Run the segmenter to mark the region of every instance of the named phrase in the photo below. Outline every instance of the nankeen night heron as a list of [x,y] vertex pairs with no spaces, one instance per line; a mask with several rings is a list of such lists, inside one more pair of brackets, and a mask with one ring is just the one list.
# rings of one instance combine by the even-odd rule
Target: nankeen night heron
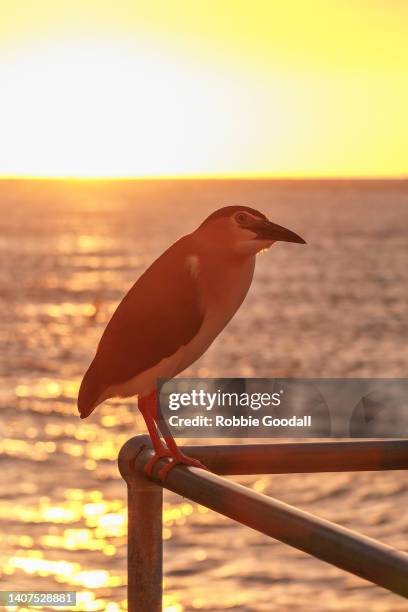
[[245,206],[228,206],[215,211],[194,231],[178,240],[159,257],[139,278],[120,303],[109,322],[101,338],[94,359],[85,374],[79,391],[78,406],[81,418],[85,418],[107,398],[138,396],[138,406],[145,420],[155,452],[145,469],[149,475],[160,457],[171,457],[170,461],[158,473],[163,480],[169,469],[177,463],[205,467],[198,461],[183,454],[169,433],[164,435],[165,446],[158,431],[158,379],[174,377],[196,361],[206,350],[231,319],[245,298],[252,281],[257,253],[272,246],[277,240],[305,244],[304,240],[295,233],[270,221],[261,212]]

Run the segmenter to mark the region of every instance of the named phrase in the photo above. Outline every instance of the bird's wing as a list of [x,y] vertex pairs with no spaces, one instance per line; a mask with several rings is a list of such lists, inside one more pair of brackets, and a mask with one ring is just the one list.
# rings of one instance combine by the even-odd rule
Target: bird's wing
[[85,375],[79,394],[78,405],[82,416],[87,416],[92,410],[98,398],[108,387],[127,381],[153,366],[174,353],[182,346],[188,344],[200,329],[205,314],[201,303],[198,283],[188,264],[188,257],[192,252],[189,246],[188,236],[177,242],[158,258],[138,280],[123,299],[115,311],[102,336],[94,359]]

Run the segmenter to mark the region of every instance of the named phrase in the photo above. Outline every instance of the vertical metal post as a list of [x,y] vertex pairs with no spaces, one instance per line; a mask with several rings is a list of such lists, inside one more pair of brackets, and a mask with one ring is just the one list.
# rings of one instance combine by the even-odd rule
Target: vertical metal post
[[131,445],[124,444],[119,456],[119,468],[122,476],[127,483],[128,491],[128,612],[161,612],[162,605],[163,544],[162,536],[163,488],[147,478],[140,471],[134,469],[134,463],[138,454],[146,448],[151,448],[150,438],[146,436],[139,436],[137,445],[132,441]]

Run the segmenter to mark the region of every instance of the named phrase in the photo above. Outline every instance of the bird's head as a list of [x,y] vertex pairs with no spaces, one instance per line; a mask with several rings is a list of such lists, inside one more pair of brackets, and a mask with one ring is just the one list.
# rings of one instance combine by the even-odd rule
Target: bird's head
[[281,241],[305,244],[305,240],[292,231],[270,221],[260,212],[252,208],[244,206],[227,206],[216,211],[206,218],[197,231],[201,233],[208,241],[239,253],[251,255],[268,248],[277,241]]

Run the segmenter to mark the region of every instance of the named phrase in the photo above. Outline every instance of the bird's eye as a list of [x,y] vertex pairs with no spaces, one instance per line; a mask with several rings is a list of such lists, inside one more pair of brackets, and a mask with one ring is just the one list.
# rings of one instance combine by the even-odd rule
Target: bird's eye
[[248,216],[244,213],[237,213],[235,216],[236,221],[241,224],[246,222],[248,220]]

